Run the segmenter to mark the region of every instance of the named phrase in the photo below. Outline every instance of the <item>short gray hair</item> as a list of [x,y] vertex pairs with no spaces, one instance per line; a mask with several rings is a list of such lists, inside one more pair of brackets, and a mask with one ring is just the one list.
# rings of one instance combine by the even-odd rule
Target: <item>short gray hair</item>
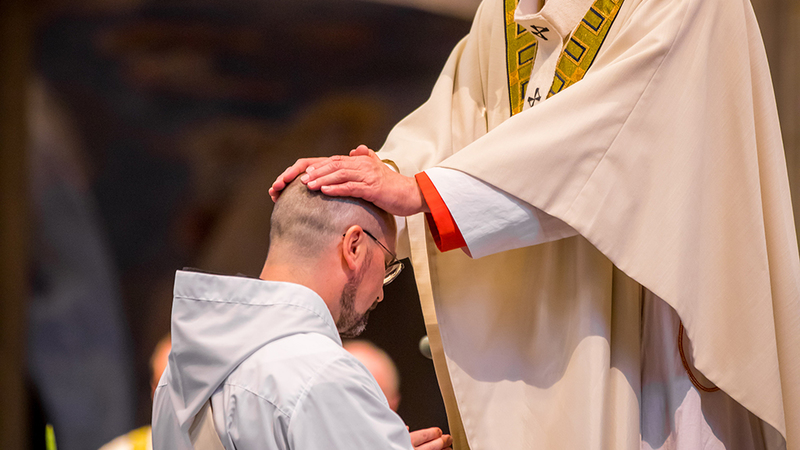
[[312,257],[334,242],[334,238],[345,233],[350,226],[358,225],[378,237],[391,234],[393,240],[396,226],[393,216],[369,202],[359,198],[327,196],[319,191],[309,190],[300,180],[295,180],[285,188],[276,202],[271,216],[270,245],[290,245],[299,256]]

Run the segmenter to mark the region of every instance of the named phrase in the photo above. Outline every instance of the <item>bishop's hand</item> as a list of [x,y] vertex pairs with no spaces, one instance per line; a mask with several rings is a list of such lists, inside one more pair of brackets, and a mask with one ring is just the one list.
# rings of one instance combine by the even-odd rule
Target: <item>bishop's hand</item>
[[321,190],[325,195],[363,198],[390,213],[399,216],[406,216],[429,211],[415,178],[401,175],[385,165],[375,153],[363,144],[350,152],[349,156],[338,155],[327,158],[308,158],[299,160],[278,177],[270,190],[271,197],[275,200],[286,185],[299,175],[302,182],[313,190]]

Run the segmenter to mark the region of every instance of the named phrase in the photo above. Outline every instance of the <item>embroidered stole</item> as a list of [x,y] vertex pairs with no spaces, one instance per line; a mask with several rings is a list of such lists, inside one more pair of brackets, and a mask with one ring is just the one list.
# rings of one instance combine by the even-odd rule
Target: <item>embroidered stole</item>
[[[581,80],[592,64],[622,5],[624,0],[596,0],[572,34],[563,49],[558,61],[553,82],[548,94],[548,98]],[[527,88],[537,51],[537,39],[528,30],[514,22],[514,14],[519,0],[504,0],[505,38],[509,96],[511,115],[517,114],[522,111]]]

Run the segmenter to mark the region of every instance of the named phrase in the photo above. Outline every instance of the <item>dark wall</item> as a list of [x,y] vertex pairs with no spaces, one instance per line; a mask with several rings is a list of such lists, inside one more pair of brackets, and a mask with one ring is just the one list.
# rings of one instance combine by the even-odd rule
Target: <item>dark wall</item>
[[[130,369],[135,375],[135,426],[150,422],[149,356],[158,339],[168,331],[173,271],[188,266],[225,273],[258,274],[266,252],[270,203],[265,189],[278,174],[297,157],[343,153],[363,142],[377,149],[393,124],[425,100],[450,50],[470,29],[467,22],[403,8],[355,1],[325,2],[198,2],[158,1],[104,9],[61,6],[42,14],[34,37],[34,66],[66,117],[89,188],[87,192],[118,278],[124,331],[133,355]],[[425,333],[410,269],[387,290],[387,300],[373,314],[366,336],[395,358],[403,379],[401,414],[412,428],[447,426],[431,362],[420,355],[416,344]]]

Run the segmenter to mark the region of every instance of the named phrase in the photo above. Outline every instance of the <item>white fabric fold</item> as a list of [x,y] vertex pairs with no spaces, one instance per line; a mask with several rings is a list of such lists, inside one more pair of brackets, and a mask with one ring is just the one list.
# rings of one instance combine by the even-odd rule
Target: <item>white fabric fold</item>
[[474,259],[500,252],[535,245],[573,236],[578,233],[564,222],[471,176],[458,171],[435,167],[425,171],[450,211],[467,245],[465,252]]
[[[394,128],[379,155],[408,175],[437,166],[465,173],[568,224],[581,235],[472,259],[460,252],[436,253],[421,222],[409,220],[413,262],[423,261],[428,273],[417,276],[421,292],[429,292],[442,351],[435,357],[445,362],[453,391],[443,388],[449,412],[457,408],[470,444],[476,449],[495,448],[498,441],[519,448],[535,443],[543,448],[639,448],[640,310],[643,292],[652,292],[676,311],[692,343],[694,364],[712,383],[784,436],[789,449],[800,447],[800,266],[782,145],[768,67],[755,16],[747,0],[625,0],[591,68],[582,79],[546,101],[510,117],[503,1],[486,0],[480,7],[469,36],[455,48],[427,102]],[[548,7],[570,6],[572,0],[548,0]]]
[[[153,442],[155,450],[189,450],[193,448],[190,434],[198,413],[210,401],[213,425],[224,447],[229,450],[253,448],[266,449],[412,449],[409,434],[399,416],[391,410],[379,386],[366,367],[344,349],[332,317],[322,298],[309,288],[291,283],[179,271],[176,275],[172,320],[172,349],[167,367],[156,390],[153,411]],[[210,425],[209,417],[201,414],[199,423]]]

